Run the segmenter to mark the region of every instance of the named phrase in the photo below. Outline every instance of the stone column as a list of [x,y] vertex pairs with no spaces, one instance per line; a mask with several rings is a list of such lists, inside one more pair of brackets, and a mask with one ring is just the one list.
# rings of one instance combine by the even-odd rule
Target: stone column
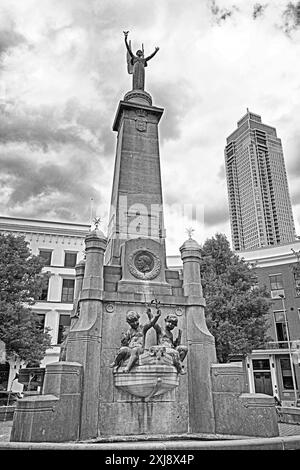
[[102,300],[104,280],[103,279],[103,266],[104,254],[106,246],[106,239],[102,232],[95,230],[88,234],[85,241],[86,245],[86,259],[84,275],[82,283],[82,288],[79,301],[79,317],[70,331],[68,339],[66,359],[71,362],[80,362],[83,366],[83,389],[81,413],[80,439],[86,439],[97,437],[98,431],[98,409],[99,395],[100,363],[102,330]]
[[71,324],[70,329],[72,329],[79,316],[79,310],[78,305],[80,294],[82,289],[83,281],[85,270],[85,260],[81,260],[75,267],[76,276],[75,278],[74,299],[73,310],[71,316]]
[[196,241],[189,239],[180,248],[181,256],[183,263],[183,282],[184,294],[187,298],[186,316],[187,326],[187,333],[188,353],[187,357],[188,373],[189,407],[189,432],[194,433],[213,433],[215,430],[215,424],[210,370],[212,363],[216,362],[216,356],[214,339],[207,327],[204,313],[205,301],[203,297],[202,290],[200,268],[200,247]]
[[151,95],[142,90],[134,90],[125,94],[124,101],[120,101],[112,129],[117,132],[118,136],[115,161],[115,168],[111,200],[111,211],[109,219],[108,242],[105,258],[105,265],[121,265],[121,247],[124,242],[138,236],[145,238],[151,238],[160,243],[165,251],[165,234],[162,203],[162,192],[160,162],[158,125],[164,110],[152,105]]
[[85,247],[86,257],[85,270],[84,275],[82,289],[95,289],[103,291],[103,264],[104,254],[106,247],[106,239],[102,232],[98,230],[94,230],[88,234],[85,240],[86,249]]
[[75,286],[74,299],[75,301],[78,300],[80,292],[81,292],[82,288],[83,281],[85,270],[85,260],[81,260],[75,267],[76,276],[75,281]]

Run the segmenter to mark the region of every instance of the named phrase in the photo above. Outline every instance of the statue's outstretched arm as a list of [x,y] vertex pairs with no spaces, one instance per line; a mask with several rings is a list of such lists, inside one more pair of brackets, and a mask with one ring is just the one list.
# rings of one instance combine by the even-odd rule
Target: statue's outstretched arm
[[131,57],[133,58],[134,56],[130,47],[127,40],[128,32],[129,31],[125,32],[124,30],[125,43],[127,50]]
[[153,56],[154,58],[154,55],[158,52],[159,48],[160,47],[156,47],[154,52],[146,58],[145,57],[145,61],[149,61]]
[[149,322],[144,325],[144,332],[145,332],[153,326],[155,329],[155,325],[158,319],[161,315],[161,311],[159,310],[158,309],[156,313]]

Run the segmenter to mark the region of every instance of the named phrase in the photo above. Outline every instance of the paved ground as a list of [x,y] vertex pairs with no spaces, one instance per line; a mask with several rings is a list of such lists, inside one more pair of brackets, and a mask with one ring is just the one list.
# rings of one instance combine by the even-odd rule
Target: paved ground
[[300,435],[300,425],[289,424],[279,423],[279,430],[280,436],[289,436]]
[[[279,423],[279,430],[280,436],[291,436],[300,435],[300,425],[296,425],[290,424]],[[8,442],[11,430],[12,425],[12,421],[8,421],[6,422],[0,422],[0,442]]]

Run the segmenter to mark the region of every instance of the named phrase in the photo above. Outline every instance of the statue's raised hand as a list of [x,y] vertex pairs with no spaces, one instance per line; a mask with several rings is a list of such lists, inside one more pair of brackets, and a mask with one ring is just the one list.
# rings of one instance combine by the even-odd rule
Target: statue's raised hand
[[127,37],[129,32],[130,31],[123,31],[125,37]]

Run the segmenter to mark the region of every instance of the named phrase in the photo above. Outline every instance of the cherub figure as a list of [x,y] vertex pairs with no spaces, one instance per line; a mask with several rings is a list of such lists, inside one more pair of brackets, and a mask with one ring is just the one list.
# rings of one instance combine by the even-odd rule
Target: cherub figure
[[139,322],[140,315],[134,311],[127,312],[126,319],[127,323],[130,325],[130,329],[125,333],[122,334],[121,339],[121,346],[114,361],[109,367],[118,367],[122,365],[125,360],[129,359],[128,363],[124,369],[123,373],[128,373],[137,362],[140,354],[144,353],[146,333],[154,325],[162,313],[158,309],[154,317],[151,313],[151,319],[148,314],[149,321],[145,325],[140,325]]
[[159,48],[160,47],[156,47],[154,52],[150,55],[144,59],[144,50],[138,50],[135,55],[133,54],[130,43],[128,43],[127,39],[129,31],[124,31],[125,40],[125,44],[127,49],[127,55],[128,73],[133,75],[133,90],[144,90],[145,78],[145,72],[144,68],[147,66],[147,62],[158,52]]
[[[173,314],[169,314],[165,319],[165,327],[162,327],[155,322],[153,326],[156,332],[157,338],[157,345],[165,346],[166,353],[171,355],[173,359],[173,363],[177,370],[181,374],[185,374],[182,362],[186,356],[188,350],[187,346],[179,344],[181,343],[182,330],[179,328],[177,337],[174,341],[172,330],[177,326],[178,322],[177,316]],[[148,317],[151,317],[152,313],[150,307],[147,310]]]

